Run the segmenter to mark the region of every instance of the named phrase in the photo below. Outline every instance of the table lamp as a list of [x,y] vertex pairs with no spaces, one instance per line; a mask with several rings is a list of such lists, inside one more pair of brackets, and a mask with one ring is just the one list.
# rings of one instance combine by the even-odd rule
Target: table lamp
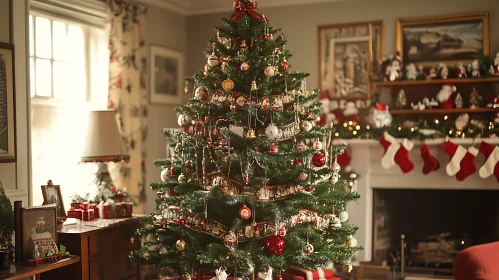
[[99,199],[104,200],[115,191],[110,189],[110,187],[115,188],[109,173],[107,163],[112,162],[128,161],[130,157],[124,144],[119,130],[114,112],[110,110],[89,111],[87,132],[83,152],[81,158],[81,162],[95,162],[99,164],[95,182],[97,183]]

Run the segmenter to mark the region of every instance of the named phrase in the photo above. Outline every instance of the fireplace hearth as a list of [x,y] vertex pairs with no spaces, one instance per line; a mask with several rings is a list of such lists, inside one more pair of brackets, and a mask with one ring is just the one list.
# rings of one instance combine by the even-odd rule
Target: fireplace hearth
[[499,192],[490,190],[444,190],[422,189],[391,189],[374,188],[373,193],[373,220],[372,261],[377,262],[385,261],[390,265],[400,265],[401,257],[401,234],[405,235],[406,248],[404,258],[407,267],[439,269],[450,269],[454,258],[458,252],[469,246],[491,242],[499,240]]

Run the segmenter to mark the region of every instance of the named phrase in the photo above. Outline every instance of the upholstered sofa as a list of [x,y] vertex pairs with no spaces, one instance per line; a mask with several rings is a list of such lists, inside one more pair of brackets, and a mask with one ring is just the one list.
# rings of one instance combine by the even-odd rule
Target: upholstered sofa
[[454,277],[455,280],[499,280],[499,242],[492,242],[494,243],[489,243],[470,247],[460,252],[455,259],[453,267]]

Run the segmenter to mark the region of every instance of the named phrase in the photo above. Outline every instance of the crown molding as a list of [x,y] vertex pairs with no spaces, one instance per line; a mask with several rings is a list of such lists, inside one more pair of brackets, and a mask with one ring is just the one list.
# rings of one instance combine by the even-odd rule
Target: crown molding
[[[195,15],[209,14],[232,11],[233,9],[231,2],[227,0],[223,1],[217,0],[139,0],[143,3],[149,5],[169,10],[186,16]],[[260,8],[274,7],[298,5],[346,1],[347,0],[260,0],[258,3]]]

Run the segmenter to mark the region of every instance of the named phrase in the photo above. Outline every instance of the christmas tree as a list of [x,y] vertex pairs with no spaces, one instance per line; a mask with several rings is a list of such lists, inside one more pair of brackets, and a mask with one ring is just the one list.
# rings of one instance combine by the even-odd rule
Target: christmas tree
[[235,11],[217,30],[206,51],[208,59],[205,68],[187,80],[195,92],[188,102],[176,109],[181,129],[165,129],[164,133],[168,139],[167,158],[156,161],[156,165],[163,167],[161,181],[151,185],[158,195],[157,206],[159,213],[148,216],[138,234],[142,241],[141,248],[132,253],[131,258],[137,262],[162,269],[161,274],[173,270],[188,280],[195,274],[213,275],[222,280],[228,275],[246,278],[254,272],[265,278],[279,277],[284,270],[292,265],[313,269],[333,262],[349,264],[353,254],[360,249],[352,236],[358,228],[347,223],[346,203],[360,198],[358,193],[349,191],[344,180],[339,180],[339,168],[334,159],[345,147],[340,145],[333,145],[331,128],[315,126],[322,112],[317,90],[308,91],[305,80],[308,74],[288,71],[288,64],[291,54],[285,47],[286,41],[279,29],[271,28],[265,16],[256,12],[256,3],[248,0],[234,2]]

